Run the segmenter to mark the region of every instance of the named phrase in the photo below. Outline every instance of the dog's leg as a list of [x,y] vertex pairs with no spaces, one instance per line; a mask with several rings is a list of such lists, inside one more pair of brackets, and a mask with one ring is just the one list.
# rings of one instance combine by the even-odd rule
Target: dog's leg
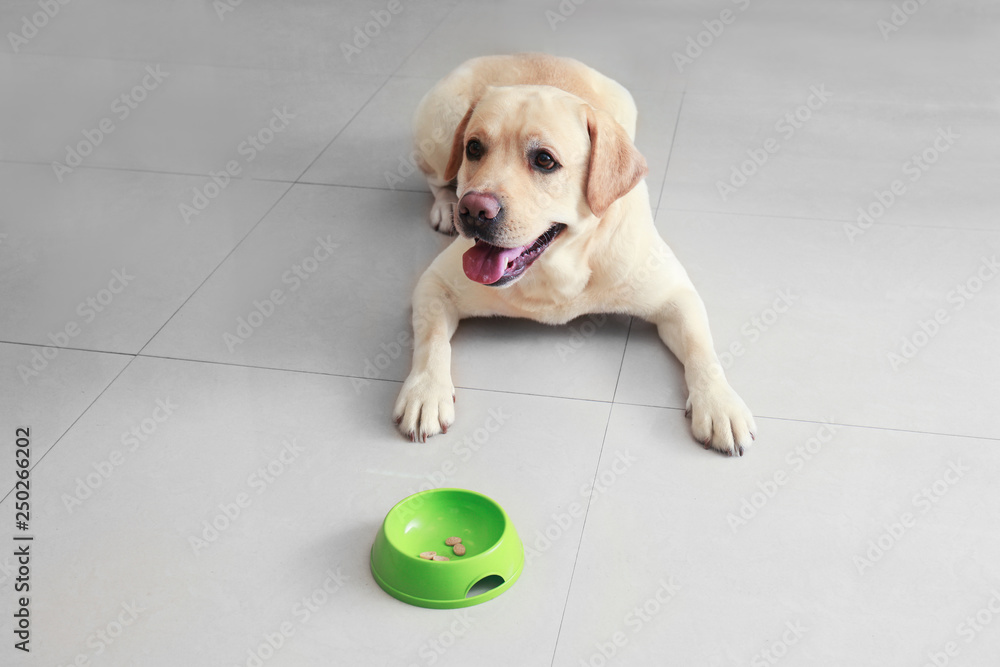
[[458,200],[454,185],[442,182],[442,180],[428,174],[428,183],[435,200],[429,213],[429,221],[432,228],[441,233],[449,235],[455,235],[454,216],[454,208],[457,204]]
[[750,410],[729,384],[714,349],[704,304],[692,285],[688,282],[672,292],[669,300],[652,319],[662,340],[683,364],[688,392],[686,407],[691,420],[692,433],[702,444],[727,454],[741,456],[756,437],[756,426]]
[[450,340],[456,330],[460,317],[454,295],[436,274],[429,269],[420,279],[414,292],[413,305],[414,348],[411,372],[402,387],[395,405],[393,417],[401,432],[413,441],[426,441],[426,437],[445,432],[454,421],[455,392],[451,377],[451,349]]
[[447,78],[435,86],[421,101],[415,112],[413,122],[414,151],[417,165],[425,176],[435,199],[428,216],[431,227],[439,232],[451,235],[455,233],[453,211],[457,200],[453,175],[446,175],[457,127],[469,108],[469,102],[460,86],[457,91],[455,84]]

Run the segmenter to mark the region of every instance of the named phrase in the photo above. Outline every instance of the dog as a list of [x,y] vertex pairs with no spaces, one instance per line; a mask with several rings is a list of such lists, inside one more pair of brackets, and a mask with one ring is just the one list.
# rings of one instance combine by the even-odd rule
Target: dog
[[438,82],[419,103],[413,122],[416,161],[435,196],[428,220],[436,231],[458,235],[419,279],[413,294],[414,345],[412,367],[395,403],[393,417],[401,432],[415,442],[446,431],[455,419],[455,391],[451,376],[451,339],[461,318],[487,316],[519,317],[556,325],[590,313],[622,313],[655,323],[662,340],[683,365],[687,390],[686,411],[694,437],[706,447],[740,457],[756,437],[756,426],[750,410],[728,383],[713,346],[705,307],[683,267],[655,229],[645,180],[647,163],[634,145],[637,110],[631,94],[621,85],[576,60],[541,54],[480,57],[467,61]]

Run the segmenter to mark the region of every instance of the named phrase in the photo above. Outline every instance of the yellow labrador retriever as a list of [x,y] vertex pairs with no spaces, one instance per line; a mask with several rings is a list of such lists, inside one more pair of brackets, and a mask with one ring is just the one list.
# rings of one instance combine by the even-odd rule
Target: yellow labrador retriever
[[682,266],[655,230],[645,181],[646,162],[633,144],[637,111],[631,96],[621,85],[575,60],[535,54],[473,58],[445,77],[422,100],[415,114],[414,132],[419,164],[435,197],[429,220],[437,231],[460,234],[421,276],[413,295],[414,354],[411,372],[402,387],[393,414],[402,433],[417,441],[447,430],[455,418],[450,341],[461,318],[498,315],[561,324],[589,313],[623,313],[656,323],[661,339],[683,364],[694,438],[722,452],[740,456],[756,436],[753,415],[727,381],[714,349],[704,305]]

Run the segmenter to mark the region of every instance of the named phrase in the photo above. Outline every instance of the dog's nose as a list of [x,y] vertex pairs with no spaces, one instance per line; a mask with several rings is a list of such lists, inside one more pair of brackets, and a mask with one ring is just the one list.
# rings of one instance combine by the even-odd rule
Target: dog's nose
[[469,226],[478,229],[482,229],[495,222],[501,212],[501,204],[496,196],[487,192],[467,192],[458,203],[457,211],[463,222]]

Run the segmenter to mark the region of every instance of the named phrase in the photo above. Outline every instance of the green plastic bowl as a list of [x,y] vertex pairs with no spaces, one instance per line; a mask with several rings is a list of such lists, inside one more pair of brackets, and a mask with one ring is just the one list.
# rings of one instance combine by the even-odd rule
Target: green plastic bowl
[[[412,605],[437,609],[451,609],[475,605],[497,597],[516,581],[522,571],[524,559],[523,546],[509,517],[496,502],[484,495],[463,489],[434,489],[412,495],[397,503],[388,513],[375,539],[371,552],[371,572],[378,585],[393,597]],[[451,536],[461,537],[467,551],[464,556],[455,556],[444,541]],[[430,561],[419,557],[420,552],[435,551],[440,555],[449,557],[450,561]]]

